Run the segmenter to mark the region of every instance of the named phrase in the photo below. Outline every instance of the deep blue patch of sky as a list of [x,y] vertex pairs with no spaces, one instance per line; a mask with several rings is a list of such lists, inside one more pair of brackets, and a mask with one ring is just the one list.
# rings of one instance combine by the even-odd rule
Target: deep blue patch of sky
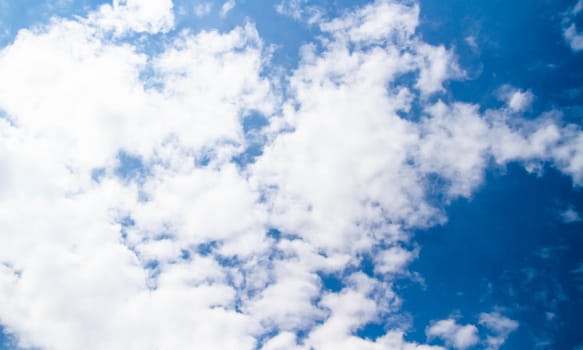
[[[552,169],[546,169],[542,176],[527,173],[520,165],[512,164],[504,171],[493,169],[489,171],[483,186],[471,200],[456,200],[445,210],[450,220],[447,224],[416,234],[417,240],[422,248],[419,259],[413,263],[412,270],[420,273],[425,279],[425,288],[409,281],[397,284],[405,301],[404,309],[412,314],[414,323],[410,338],[420,341],[425,340],[424,330],[431,320],[448,318],[452,313],[459,313],[460,322],[476,323],[478,314],[499,308],[520,323],[520,327],[509,339],[504,348],[533,348],[545,344],[543,348],[571,349],[583,343],[580,324],[583,307],[583,294],[581,276],[574,272],[583,262],[583,226],[582,222],[563,224],[559,212],[572,205],[579,213],[583,208],[583,191],[573,187],[571,180]],[[574,5],[573,1],[531,1],[527,4],[521,2],[448,0],[447,4],[433,0],[422,0],[420,34],[429,42],[455,48],[463,68],[467,70],[472,79],[450,83],[450,98],[479,104],[485,109],[499,104],[493,93],[501,84],[510,84],[519,88],[531,89],[536,96],[531,116],[556,108],[562,110],[564,121],[581,125],[583,118],[583,55],[571,51],[562,37],[562,14]],[[478,47],[472,47],[469,37],[474,39]]]
[[549,168],[542,177],[528,173],[520,165],[512,164],[504,171],[495,168],[488,173],[484,186],[473,198],[456,200],[448,209],[449,222],[445,225],[417,233],[416,238],[422,249],[419,257],[410,268],[424,277],[425,286],[411,282],[403,282],[396,285],[405,301],[404,308],[413,315],[414,328],[410,335],[412,339],[423,340],[425,328],[431,320],[448,318],[454,312],[460,312],[462,322],[476,323],[478,314],[501,308],[507,315],[520,323],[520,327],[510,338],[505,348],[534,348],[537,342],[552,341],[552,349],[571,349],[583,342],[583,335],[580,331],[580,316],[583,312],[583,291],[580,277],[574,272],[583,261],[583,222],[566,224],[561,221],[560,213],[567,203],[581,211],[583,207],[583,192],[573,189],[569,178]]
[[[562,26],[563,14],[574,6],[575,1],[561,0],[554,1],[542,0],[534,0],[527,3],[497,0],[479,1],[449,0],[445,2],[433,0],[421,0],[421,24],[418,30],[425,40],[433,44],[444,44],[449,47],[454,47],[463,68],[467,70],[470,79],[450,84],[451,93],[458,100],[479,103],[484,108],[492,107],[496,102],[492,92],[503,84],[510,84],[519,88],[531,89],[536,96],[533,114],[556,107],[569,111],[564,117],[567,121],[580,123],[583,117],[583,69],[583,55],[571,52],[562,35]],[[473,39],[477,47],[473,47],[468,41]]]

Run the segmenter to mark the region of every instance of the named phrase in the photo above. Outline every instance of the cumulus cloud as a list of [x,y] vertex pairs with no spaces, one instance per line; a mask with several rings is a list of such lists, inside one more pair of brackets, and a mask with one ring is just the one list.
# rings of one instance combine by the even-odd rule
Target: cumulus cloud
[[[6,116],[0,119],[0,225],[0,321],[18,337],[20,346],[53,349],[188,349],[195,343],[199,349],[438,349],[442,348],[406,341],[404,325],[389,326],[377,339],[361,338],[357,331],[398,312],[402,301],[393,289],[394,280],[420,252],[411,241],[412,230],[444,222],[446,216],[431,203],[436,190],[446,201],[475,192],[491,159],[500,166],[512,161],[548,161],[579,183],[583,183],[583,137],[579,129],[545,116],[533,121],[521,120],[521,108],[483,111],[475,104],[439,101],[448,80],[464,78],[451,48],[426,43],[416,33],[420,8],[415,4],[379,0],[332,19],[313,19],[323,35],[301,48],[301,60],[283,84],[268,73],[269,53],[252,22],[227,31],[173,32],[173,2],[164,0],[144,2],[127,0],[105,5],[77,19],[56,19],[46,26],[20,32],[14,41],[0,51],[0,108]],[[475,341],[475,327],[448,322],[431,325],[429,333],[463,349]],[[252,113],[264,116],[268,123],[258,131],[262,151],[249,164],[239,161],[251,146],[243,123]],[[492,330],[492,347],[516,328],[512,321],[494,313],[481,315],[480,323]],[[375,253],[373,273],[357,272],[365,253]],[[341,287],[334,291],[327,289],[321,275],[341,276]],[[146,50],[159,33],[170,33],[158,51]],[[422,104],[420,115],[412,116],[414,102]],[[231,0],[222,6],[225,14],[236,4]],[[430,179],[440,178],[444,184],[436,188]]]
[[497,94],[499,99],[505,102],[507,106],[511,111],[516,112],[522,112],[528,109],[531,105],[533,101],[534,97],[531,91],[522,91],[513,87],[508,85],[505,85],[498,89]]
[[382,250],[375,255],[375,270],[379,273],[383,274],[386,273],[396,273],[403,272],[409,263],[419,255],[418,250],[408,250],[398,246],[394,246],[396,247],[391,247],[385,250]]
[[113,4],[106,4],[101,6],[98,11],[93,12],[89,17],[89,22],[93,22],[102,28],[112,30],[121,35],[128,31],[141,32],[146,32],[152,34],[159,32],[168,32],[173,26],[174,22],[173,5],[172,0],[154,0],[150,1],[130,0],[113,0]]
[[[194,253],[201,243],[230,241],[217,247],[221,254],[244,254],[243,245],[251,250],[264,249],[264,216],[255,194],[235,166],[224,163],[244,142],[239,118],[249,109],[270,112],[269,83],[259,77],[262,55],[261,43],[253,26],[241,27],[223,35],[215,32],[178,36],[170,49],[154,57],[147,57],[131,45],[104,41],[91,23],[61,20],[36,32],[23,31],[0,55],[0,70],[6,77],[0,85],[0,103],[10,121],[1,120],[3,164],[10,172],[4,174],[0,203],[3,210],[2,261],[13,268],[2,270],[2,322],[19,336],[20,345],[59,349],[92,348],[186,348],[196,342],[202,348],[252,348],[257,344],[253,335],[257,326],[250,318],[235,310],[237,295],[232,280],[238,278],[212,258]],[[128,182],[115,176],[121,150],[141,159],[150,170],[144,183]],[[195,169],[196,159],[208,159],[208,167]],[[141,73],[150,66],[156,73],[142,80]],[[103,175],[98,181],[91,176],[95,169],[103,169]],[[183,198],[191,207],[173,211]],[[187,201],[191,195],[204,201],[197,203]],[[202,82],[200,71],[213,76]],[[231,329],[229,336],[218,335],[222,329]],[[35,317],[26,316],[28,306]],[[34,216],[34,226],[25,224]],[[216,219],[202,222],[203,217]]]
[[472,348],[476,346],[491,350],[499,349],[506,341],[511,333],[515,331],[519,326],[518,322],[509,318],[496,311],[488,313],[481,313],[479,316],[478,325],[486,334],[485,340],[480,338],[481,333],[476,325],[468,324],[464,325],[460,324],[453,318],[436,321],[426,328],[425,333],[429,340],[437,338],[441,339],[448,348],[461,349],[465,349]]
[[459,325],[454,319],[448,319],[446,320],[441,320],[436,322],[426,329],[426,334],[429,338],[438,337],[444,340],[444,341],[448,347],[452,347],[456,349],[466,349],[479,343],[478,330],[474,325]]
[[519,323],[502,315],[498,312],[492,312],[490,313],[484,313],[480,314],[479,323],[488,329],[492,333],[487,338],[487,349],[499,349],[504,343],[510,334],[519,327]]

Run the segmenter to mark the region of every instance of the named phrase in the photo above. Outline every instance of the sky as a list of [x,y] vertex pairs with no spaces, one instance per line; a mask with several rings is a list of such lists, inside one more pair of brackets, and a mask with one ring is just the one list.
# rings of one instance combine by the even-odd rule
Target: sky
[[216,1],[182,0],[0,0],[0,349],[193,349],[304,350],[583,349],[583,152],[583,0],[533,0],[528,3],[493,0],[349,0],[238,0]]

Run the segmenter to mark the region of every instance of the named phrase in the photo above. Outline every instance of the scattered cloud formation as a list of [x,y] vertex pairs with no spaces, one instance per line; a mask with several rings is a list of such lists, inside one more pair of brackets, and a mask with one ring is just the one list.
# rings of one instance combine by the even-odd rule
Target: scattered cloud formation
[[486,334],[485,338],[481,339],[479,330],[477,326],[470,324],[463,325],[458,323],[455,318],[451,318],[433,322],[426,330],[425,333],[429,340],[437,339],[441,339],[448,348],[461,349],[473,348],[477,346],[490,350],[496,350],[503,346],[509,335],[519,327],[519,323],[502,315],[501,313],[495,311],[490,313],[480,313],[478,324]]
[[[532,121],[521,117],[533,98],[529,91],[512,91],[504,108],[490,109],[442,98],[449,81],[465,79],[453,48],[430,44],[416,34],[420,12],[418,4],[381,0],[350,10],[335,18],[309,17],[322,35],[301,47],[300,62],[284,82],[268,74],[270,51],[252,22],[224,31],[174,32],[158,50],[147,51],[148,39],[174,30],[173,4],[170,0],[142,1],[125,0],[104,5],[78,19],[56,19],[39,28],[21,30],[14,41],[0,51],[0,110],[0,155],[3,161],[0,185],[0,321],[22,346],[55,349],[189,349],[282,349],[444,349],[407,340],[404,326],[389,327],[374,339],[357,335],[360,329],[399,312],[403,300],[393,284],[420,252],[412,242],[412,231],[446,222],[446,215],[431,195],[437,191],[445,203],[474,194],[490,165],[546,161],[580,185],[583,181],[583,134],[578,126],[566,125],[547,113]],[[425,330],[428,337],[442,339],[449,348],[466,349],[480,342],[477,327],[450,320],[436,321]],[[479,325],[488,329],[487,348],[498,349],[519,324],[498,312],[480,314]],[[267,124],[257,129],[262,149],[248,164],[240,160],[252,148],[244,124],[253,113],[264,117]],[[326,287],[322,274],[342,277],[337,291]],[[364,254],[374,252],[372,272],[361,272]],[[236,4],[227,0],[219,11],[224,17]],[[280,11],[295,11],[293,1]],[[210,12],[208,3],[196,15]],[[430,180],[442,179],[437,189]]]

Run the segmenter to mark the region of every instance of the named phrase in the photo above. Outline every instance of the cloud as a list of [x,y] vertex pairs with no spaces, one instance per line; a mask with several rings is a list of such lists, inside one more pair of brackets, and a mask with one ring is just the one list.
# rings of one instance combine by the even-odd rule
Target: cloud
[[466,349],[479,343],[478,330],[474,325],[459,325],[453,318],[436,322],[426,329],[426,335],[430,338],[438,337],[444,340],[447,346],[457,349]]
[[[3,213],[0,220],[5,227],[0,257],[13,268],[1,269],[0,292],[2,322],[17,334],[21,347],[72,349],[81,347],[114,349],[160,347],[186,348],[195,342],[202,348],[254,348],[257,323],[234,309],[238,295],[231,279],[237,278],[213,258],[195,254],[198,244],[218,241],[217,253],[244,256],[245,246],[252,251],[264,249],[263,213],[255,195],[234,165],[224,163],[244,142],[239,118],[247,109],[269,112],[269,84],[259,74],[262,57],[261,43],[253,26],[237,28],[229,33],[206,32],[198,35],[179,35],[168,50],[149,58],[127,43],[114,44],[95,34],[94,23],[59,20],[37,32],[21,31],[13,44],[3,49],[0,60],[0,70],[6,78],[0,85],[0,103],[13,123],[1,120],[3,164],[11,171],[3,173],[0,203]],[[121,150],[140,158],[149,171],[142,184],[116,177],[117,158]],[[105,169],[99,182],[91,177],[93,169]],[[208,160],[207,168],[195,168],[195,158]],[[143,80],[140,75],[149,66],[155,73]],[[202,82],[200,71],[213,76]],[[188,196],[199,198],[204,202],[189,202]],[[180,200],[186,200],[190,207],[180,208]],[[229,328],[229,336],[216,333]],[[27,225],[30,217],[35,217],[33,226]]]
[[206,3],[199,3],[194,6],[194,12],[197,17],[202,17],[209,14],[211,12],[212,8],[212,3],[208,2],[204,2]]
[[418,250],[413,251],[407,250],[397,246],[398,247],[393,247],[383,250],[375,255],[375,271],[382,274],[391,273],[396,273],[403,272],[407,265],[414,259],[418,256]]
[[509,109],[514,112],[523,112],[529,109],[534,99],[534,96],[530,90],[522,91],[513,87],[508,85],[504,85],[498,89],[497,94],[498,98],[506,103]]
[[487,338],[487,349],[499,349],[504,343],[510,334],[519,327],[519,323],[502,315],[497,312],[492,312],[490,313],[484,313],[480,314],[479,323],[488,329],[492,333]]
[[88,18],[90,23],[92,22],[105,29],[113,30],[116,34],[121,35],[129,31],[153,33],[169,31],[173,26],[174,22],[173,5],[172,0],[154,0],[150,1],[128,0],[114,0],[112,5],[106,4],[101,6],[98,11],[92,12]]
[[222,17],[226,16],[236,5],[236,1],[234,0],[229,0],[225,2],[224,2],[221,8],[221,9],[220,13]]
[[564,24],[563,33],[564,39],[573,51],[578,51],[583,50],[583,35],[578,30],[575,23],[575,17],[579,15],[583,8],[583,1],[579,0],[572,9],[567,12],[563,19],[563,26]]
[[452,318],[433,322],[425,331],[426,335],[429,339],[438,338],[442,339],[447,347],[458,349],[465,349],[480,345],[487,349],[492,350],[499,349],[506,341],[510,334],[516,330],[519,326],[518,322],[510,319],[495,311],[490,313],[480,313],[479,318],[478,325],[487,331],[487,335],[485,339],[480,339],[480,333],[475,325],[470,324],[462,325]]
[[582,219],[580,215],[574,208],[570,207],[566,209],[560,214],[560,216],[562,221],[567,224],[571,223],[580,222]]
[[303,9],[307,0],[291,0],[287,1],[283,1],[277,4],[276,4],[275,8],[278,13],[289,16],[295,19],[301,19],[302,15]]
[[[545,115],[535,120],[522,120],[520,108],[483,110],[476,104],[440,101],[449,80],[464,78],[453,49],[426,43],[416,34],[420,8],[393,1],[378,1],[330,19],[313,19],[323,34],[301,48],[301,61],[283,82],[270,74],[269,52],[252,22],[226,31],[175,32],[171,1],[140,2],[127,0],[114,2],[76,19],[55,19],[47,26],[20,31],[14,41],[0,51],[0,108],[7,116],[0,119],[0,225],[0,319],[24,347],[70,349],[189,348],[195,343],[199,349],[312,349],[442,349],[406,340],[404,325],[389,325],[376,340],[358,337],[358,330],[399,313],[402,301],[393,288],[394,280],[418,254],[410,232],[446,221],[433,196],[450,200],[473,195],[491,161],[501,166],[510,162],[548,161],[579,183],[583,183],[583,137],[579,128]],[[429,332],[462,349],[474,341],[475,327],[449,322]],[[252,114],[263,116],[267,124],[257,130],[261,151],[249,164],[239,161],[251,148],[244,122]],[[508,335],[514,322],[496,313],[482,315],[480,323],[491,329],[493,346]],[[374,271],[369,275],[358,272],[365,254],[373,254]],[[337,291],[326,287],[322,275],[336,276],[342,280]],[[129,158],[138,176],[120,176]],[[412,116],[414,103],[421,104],[419,115]]]
[[285,16],[288,16],[296,20],[306,21],[308,24],[312,24],[316,23],[321,20],[324,14],[324,10],[317,6],[309,4],[309,0],[283,0],[276,4],[275,8],[278,13]]
[[583,50],[583,34],[579,33],[575,24],[573,23],[563,30],[563,34],[565,39],[573,51],[578,51]]
[[472,35],[468,35],[470,36],[465,37],[464,42],[470,47],[474,50],[479,50],[479,48],[476,37]]

